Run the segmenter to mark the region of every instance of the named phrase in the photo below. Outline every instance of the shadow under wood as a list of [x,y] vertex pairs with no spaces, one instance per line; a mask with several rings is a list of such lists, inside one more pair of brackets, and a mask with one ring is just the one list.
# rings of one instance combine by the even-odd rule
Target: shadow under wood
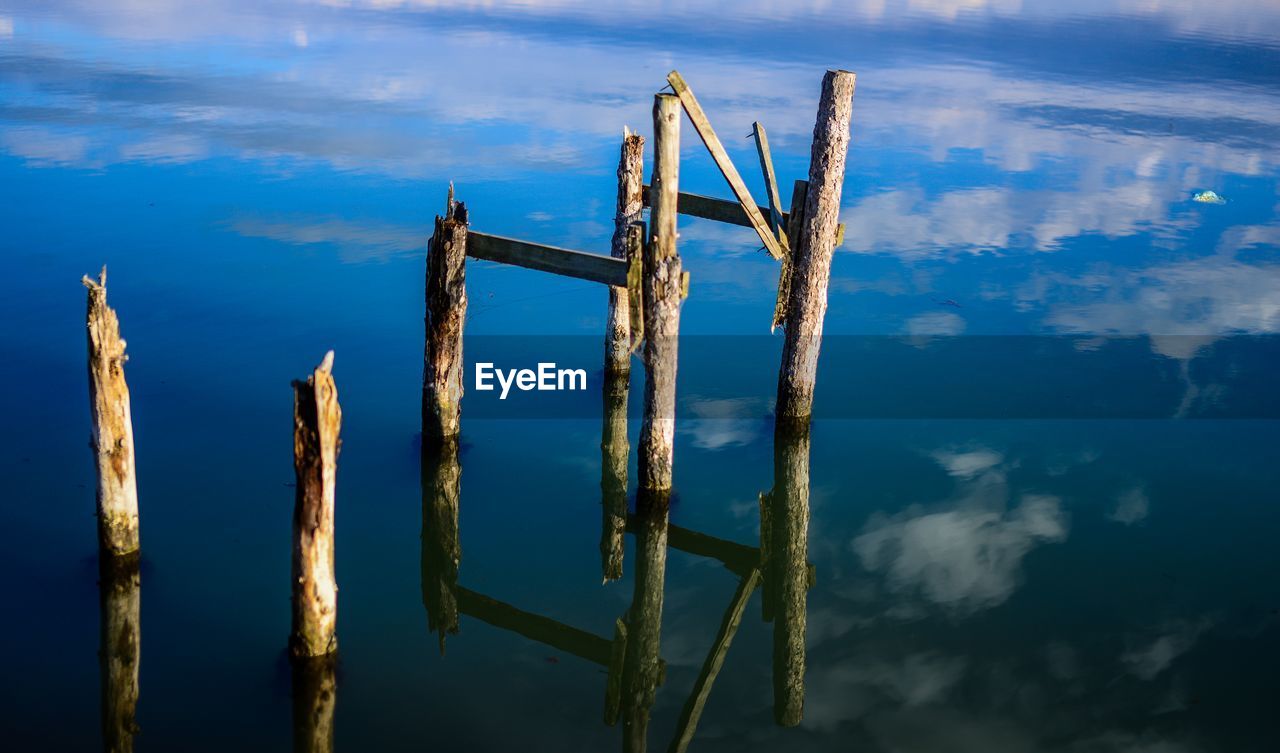
[[100,640],[101,704],[103,747],[109,753],[126,753],[133,750],[134,735],[138,732],[136,711],[139,695],[140,629],[140,559],[137,551],[120,557],[103,551],[99,554],[100,622]]
[[457,583],[461,556],[458,525],[461,471],[458,455],[458,441],[456,437],[447,437],[430,446],[424,445],[421,460],[422,512],[421,553],[421,584],[423,604],[427,612],[429,630],[438,634],[440,650],[444,654],[446,634],[459,632]]

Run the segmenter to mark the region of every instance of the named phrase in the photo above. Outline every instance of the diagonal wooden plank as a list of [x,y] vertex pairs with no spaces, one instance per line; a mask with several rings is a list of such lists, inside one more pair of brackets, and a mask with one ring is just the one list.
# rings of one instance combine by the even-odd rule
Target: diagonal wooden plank
[[677,70],[668,74],[668,81],[679,98],[694,127],[730,186],[769,254],[775,259],[782,259],[783,253],[777,239],[757,207],[740,175],[734,166],[693,93]]
[[790,251],[786,232],[786,226],[782,209],[777,179],[774,170],[766,131],[762,124],[757,121],[753,123],[753,132],[756,142],[769,205],[770,224],[785,255]]
[[684,753],[693,737],[702,712],[715,680],[723,664],[733,638],[740,624],[750,597],[760,580],[760,570],[752,568],[742,580],[729,607],[724,616],[714,644],[704,663],[691,694],[682,710],[675,735],[668,749],[668,753]]
[[627,287],[628,262],[622,259],[564,249],[473,231],[468,231],[466,255],[479,259],[514,265],[619,287]]

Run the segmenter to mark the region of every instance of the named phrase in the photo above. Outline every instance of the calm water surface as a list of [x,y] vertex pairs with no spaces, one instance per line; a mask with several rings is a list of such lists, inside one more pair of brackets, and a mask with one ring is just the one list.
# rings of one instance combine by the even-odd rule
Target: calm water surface
[[[15,751],[101,748],[98,581],[80,275],[106,264],[129,346],[142,518],[139,750],[282,750],[292,745],[288,562],[292,485],[289,384],[334,347],[345,422],[337,517],[340,634],[335,750],[617,750],[629,736],[603,723],[608,668],[590,657],[631,606],[633,633],[659,603],[663,683],[645,700],[649,750],[664,750],[683,727],[682,713],[761,539],[760,494],[780,485],[767,406],[682,389],[667,553],[658,523],[635,517],[620,581],[601,584],[601,420],[473,417],[459,451],[459,632],[440,639],[439,550],[451,542],[430,517],[447,496],[419,455],[423,247],[452,180],[478,229],[601,253],[611,234],[617,146],[624,124],[649,134],[652,96],[677,67],[694,87],[757,198],[764,196],[749,125],[764,122],[783,185],[806,174],[818,87],[826,67],[858,71],[853,134],[826,330],[831,336],[906,336],[920,348],[909,371],[994,394],[1043,379],[1046,409],[1018,415],[913,410],[912,380],[860,380],[855,358],[824,360],[806,478],[775,492],[766,540],[807,511],[813,582],[801,613],[764,597],[799,571],[777,556],[749,601],[688,746],[693,751],[1273,751],[1280,670],[1280,564],[1274,339],[1280,327],[1280,6],[1264,1],[1019,0],[584,2],[9,0],[0,4],[0,380],[5,428],[0,434],[0,561],[9,577],[1,633],[0,731]],[[681,326],[691,336],[767,335],[778,271],[748,230],[682,217],[681,250],[693,279]],[[470,334],[599,337],[605,293],[592,285],[479,262],[469,264]],[[1023,376],[1021,359],[933,362],[928,344],[974,335],[1043,337],[1089,355],[1095,404],[1128,404],[1133,363],[1148,371],[1153,399],[1131,415],[1052,401],[1075,381],[1073,367]],[[730,196],[709,158],[686,125],[681,189]],[[775,723],[775,679],[803,678],[803,719],[789,728]],[[770,384],[778,362],[773,353],[731,364],[734,375]],[[840,413],[849,384],[898,408]],[[794,638],[802,615],[803,674],[773,647]],[[577,639],[541,642],[490,622]],[[665,561],[665,583],[635,584]],[[1225,204],[1192,201],[1212,189]]]

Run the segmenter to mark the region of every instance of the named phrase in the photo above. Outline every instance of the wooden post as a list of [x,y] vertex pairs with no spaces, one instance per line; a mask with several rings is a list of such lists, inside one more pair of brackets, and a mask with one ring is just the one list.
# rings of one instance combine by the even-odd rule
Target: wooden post
[[652,183],[652,201],[650,239],[644,250],[643,291],[645,341],[644,347],[646,376],[644,412],[638,462],[641,488],[657,491],[669,490],[672,486],[675,398],[679,321],[683,274],[676,244],[679,158],[680,102],[674,95],[658,94],[654,102],[655,162]]
[[294,458],[296,481],[293,523],[292,592],[292,629],[290,648],[293,656],[302,658],[320,656],[336,651],[336,612],[337,588],[334,571],[334,529],[336,472],[341,416],[332,370],[334,355],[331,350],[306,381],[294,381]]
[[425,290],[426,299],[424,372],[422,412],[424,445],[437,444],[460,433],[460,403],[463,393],[463,335],[467,304],[465,280],[465,259],[467,251],[467,214],[464,204],[453,202],[451,186],[447,212],[444,218],[436,216],[434,233],[428,244]]
[[647,750],[647,734],[650,712],[656,697],[656,690],[661,681],[660,644],[667,548],[668,496],[666,491],[652,491],[642,488],[637,498],[636,555],[636,569],[633,599],[627,617],[625,655],[622,684],[622,695],[624,752],[629,753],[642,753]]
[[[617,172],[618,184],[615,217],[615,227],[611,245],[611,257],[624,260],[628,258],[628,233],[631,224],[640,220],[642,211],[643,157],[644,138],[625,129]],[[628,374],[630,369],[630,320],[628,292],[626,288],[611,286],[609,290],[609,308],[605,352],[606,373]]]
[[600,545],[603,581],[607,582],[622,578],[628,501],[627,496],[629,451],[627,410],[629,391],[629,377],[625,374],[606,370],[603,389],[604,409],[601,448],[602,531]]
[[114,556],[105,550],[99,554],[100,624],[100,639],[101,707],[104,750],[110,753],[127,753],[133,750],[133,738],[138,729],[136,722],[136,708],[139,696],[140,633],[140,579],[138,555]]
[[332,654],[318,657],[297,658],[292,663],[292,695],[293,749],[296,753],[332,753],[334,746],[334,719],[336,707],[336,659]]
[[129,392],[123,369],[127,357],[125,353],[126,343],[120,336],[117,313],[106,304],[106,269],[104,265],[97,282],[83,275],[82,282],[88,290],[87,316],[88,364],[93,431],[93,446],[97,467],[97,513],[100,546],[106,554],[125,555],[139,550],[139,524],[134,443]]
[[794,182],[791,204],[791,209],[788,215],[786,231],[788,239],[788,245],[781,264],[774,316],[771,326],[771,333],[776,327],[785,325],[790,299],[791,282],[794,260],[794,249],[798,247],[800,231],[803,224],[804,209],[808,188],[808,181],[798,180]]
[[457,584],[461,555],[458,524],[461,470],[458,458],[458,442],[456,437],[445,438],[438,447],[423,447],[421,467],[422,500],[421,585],[423,602],[428,616],[428,628],[438,634],[440,651],[444,655],[446,634],[459,631]]
[[849,140],[855,75],[846,71],[828,71],[824,78],[812,148],[808,190],[798,243],[794,245],[782,362],[779,375],[776,414],[781,418],[806,418],[811,415],[818,357],[826,307],[831,265],[839,222],[840,200]]
[[767,508],[767,515],[762,515],[762,539],[768,533],[768,550],[764,564],[766,585],[765,596],[770,601],[774,618],[773,647],[773,676],[775,720],[782,726],[795,726],[803,719],[806,652],[807,596],[811,576],[807,563],[807,534],[809,518],[809,465],[810,443],[808,422],[779,422],[775,432],[774,470],[775,478],[774,488],[763,499],[762,511]]

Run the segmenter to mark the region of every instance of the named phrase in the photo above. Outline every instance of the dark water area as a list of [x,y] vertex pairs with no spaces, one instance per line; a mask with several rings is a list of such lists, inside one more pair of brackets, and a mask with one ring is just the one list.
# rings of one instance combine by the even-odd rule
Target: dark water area
[[[105,747],[99,642],[112,607],[141,609],[135,750],[288,750],[298,742],[288,643],[292,381],[334,348],[343,419],[336,530],[339,653],[332,721],[334,750],[589,751],[636,747],[636,724],[604,724],[615,622],[626,614],[650,687],[623,688],[647,710],[647,749],[663,750],[686,731],[689,751],[1272,751],[1280,672],[1280,428],[1275,393],[1280,304],[1280,9],[1272,2],[881,0],[862,2],[452,2],[11,0],[0,5],[0,411],[0,527],[8,593],[0,626],[0,730],[6,750],[91,750]],[[469,393],[457,461],[421,453],[424,246],[451,180],[482,231],[606,254],[622,126],[650,135],[652,97],[675,67],[690,81],[757,200],[764,198],[750,123],[765,124],[782,185],[806,175],[820,77],[828,67],[858,72],[851,140],[813,428],[804,441],[776,440],[770,415],[781,334],[769,334],[778,270],[749,229],[681,216],[680,251],[692,280],[683,309],[673,494],[665,517],[635,499],[642,370],[636,361],[630,389],[628,522],[621,580],[602,583],[602,487],[600,348],[607,300],[598,285],[480,261],[468,262],[468,350],[516,367],[547,358],[587,370],[589,389],[555,404]],[[81,276],[106,264],[129,353],[143,548],[137,588],[99,589]],[[724,181],[686,123],[680,190],[729,198]],[[728,622],[733,637],[693,729],[684,711]],[[456,596],[458,633],[439,632],[450,620],[439,586]],[[445,529],[456,498],[456,542]]]

